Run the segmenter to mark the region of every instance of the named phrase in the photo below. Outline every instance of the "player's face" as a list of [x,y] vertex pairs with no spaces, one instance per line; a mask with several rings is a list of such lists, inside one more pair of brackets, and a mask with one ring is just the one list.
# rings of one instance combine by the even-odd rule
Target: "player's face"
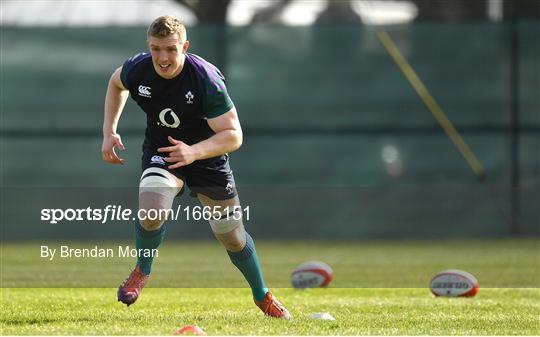
[[177,33],[164,38],[153,37],[153,36],[148,37],[148,43],[151,54],[154,67],[158,75],[166,79],[170,79],[175,77],[181,72],[185,58],[185,54],[189,46],[189,41],[183,41]]

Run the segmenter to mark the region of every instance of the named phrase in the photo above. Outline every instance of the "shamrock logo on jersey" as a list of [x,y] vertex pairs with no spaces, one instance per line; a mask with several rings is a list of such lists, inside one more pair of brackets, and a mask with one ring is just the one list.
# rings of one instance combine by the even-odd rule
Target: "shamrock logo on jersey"
[[193,101],[194,95],[190,92],[192,91],[188,91],[185,96],[187,100],[186,103],[190,104],[194,104],[193,103],[192,99]]

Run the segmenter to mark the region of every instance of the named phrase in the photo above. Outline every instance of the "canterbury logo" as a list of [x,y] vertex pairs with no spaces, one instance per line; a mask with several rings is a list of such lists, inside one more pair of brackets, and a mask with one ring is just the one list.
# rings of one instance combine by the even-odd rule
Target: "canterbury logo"
[[151,88],[149,86],[145,86],[141,85],[138,88],[138,94],[141,96],[150,98],[151,96],[151,91],[150,93]]
[[167,163],[164,160],[164,158],[160,156],[155,155],[151,157],[151,163],[162,164],[160,165],[164,165]]

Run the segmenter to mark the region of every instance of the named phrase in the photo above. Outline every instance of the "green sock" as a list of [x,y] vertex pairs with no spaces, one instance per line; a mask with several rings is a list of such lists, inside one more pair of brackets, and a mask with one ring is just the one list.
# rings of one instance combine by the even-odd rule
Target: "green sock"
[[258,301],[263,300],[268,290],[265,285],[261,269],[256,252],[254,242],[250,235],[246,232],[246,245],[240,252],[233,252],[227,251],[232,263],[241,271],[251,288],[254,298]]
[[[165,226],[163,225],[157,230],[152,231],[148,231],[145,229],[137,222],[135,226],[135,241],[137,250],[142,249],[157,249],[161,243],[163,239],[165,231]],[[148,257],[138,256],[137,261],[137,265],[145,275],[149,275],[151,273],[151,269],[153,261],[153,257]]]

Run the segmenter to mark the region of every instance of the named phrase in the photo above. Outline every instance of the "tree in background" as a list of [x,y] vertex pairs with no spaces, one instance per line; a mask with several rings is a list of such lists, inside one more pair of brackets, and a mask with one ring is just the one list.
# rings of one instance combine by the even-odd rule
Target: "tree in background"
[[519,0],[512,1],[506,0],[503,4],[503,15],[504,19],[521,18],[540,18],[540,0]]
[[343,1],[345,0],[328,0],[326,8],[319,14],[314,24],[333,24],[337,23],[346,24],[363,24],[362,20],[358,14],[354,10],[352,6],[351,0]]
[[[418,15],[415,21],[448,21],[471,20],[484,20],[488,19],[487,12],[488,0],[410,0],[418,7]],[[201,23],[227,24],[227,10],[232,1],[228,0],[174,0],[192,11]],[[351,1],[357,0],[327,0],[327,8],[320,13],[316,23],[343,22],[358,22],[359,17],[352,8]],[[540,18],[540,0],[502,0],[503,4],[503,15],[505,19],[514,17],[521,18]],[[251,23],[279,23],[281,14],[285,8],[293,2],[292,0],[276,0],[273,5],[259,10],[253,17]]]
[[226,24],[227,10],[232,0],[174,0],[191,10],[196,16],[199,22],[205,23]]
[[487,19],[487,0],[411,0],[418,7],[418,14],[414,21],[447,21],[470,20],[479,20]]
[[264,23],[281,23],[281,15],[283,11],[293,0],[276,0],[271,6],[262,9],[255,13],[251,21],[251,24]]
[[[488,4],[488,0],[410,0],[418,7],[418,15],[414,21],[448,21],[471,20],[488,20],[487,12]],[[540,18],[540,0],[499,0],[503,2],[503,19],[520,18]]]
[[177,2],[186,7],[194,13],[200,23],[215,25],[215,40],[217,52],[213,61],[220,70],[226,75],[228,38],[227,35],[227,10],[232,0],[174,0]]

